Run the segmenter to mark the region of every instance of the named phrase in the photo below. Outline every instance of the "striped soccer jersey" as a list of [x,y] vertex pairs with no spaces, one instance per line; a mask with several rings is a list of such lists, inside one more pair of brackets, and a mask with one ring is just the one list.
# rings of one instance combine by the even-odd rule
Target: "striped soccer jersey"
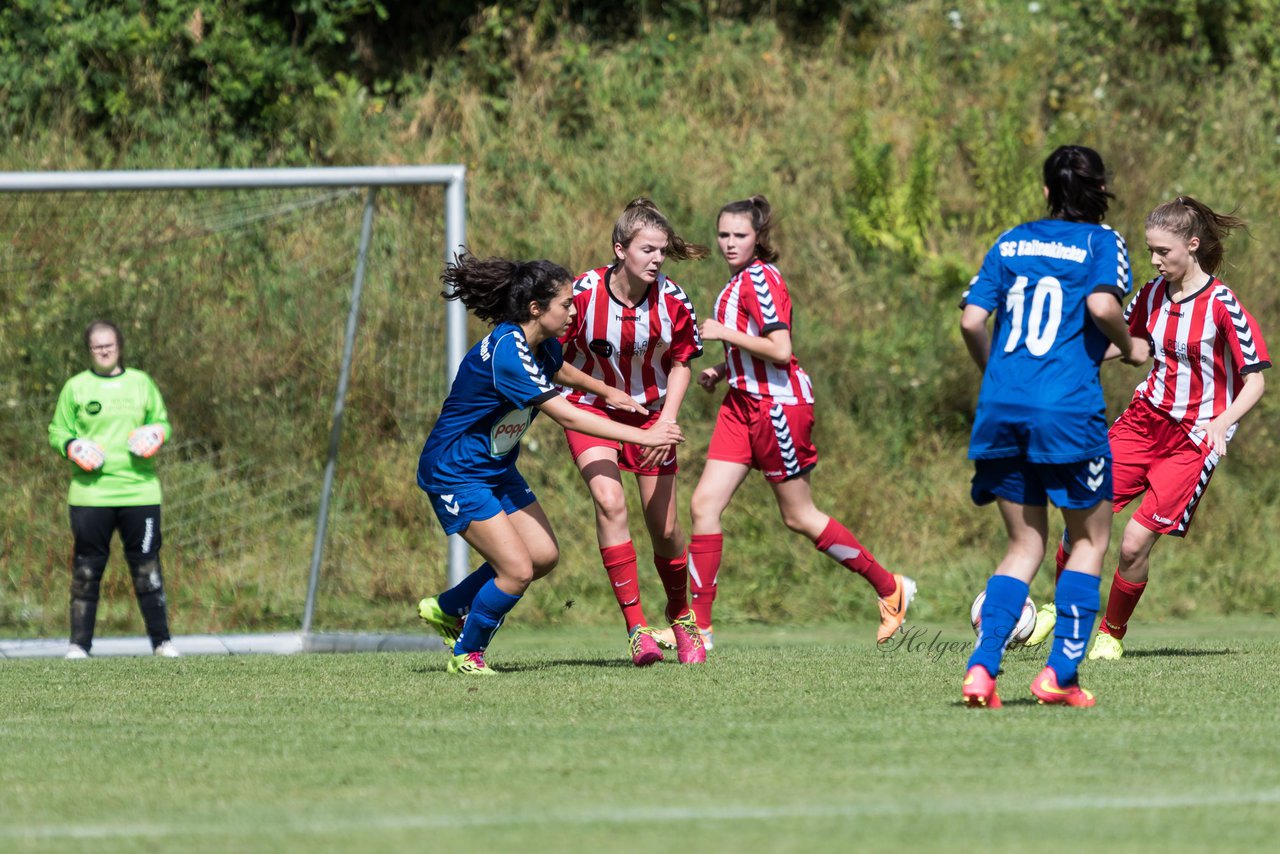
[[[753,336],[762,337],[775,330],[791,328],[791,303],[786,283],[776,267],[756,259],[729,281],[715,301],[714,318],[725,326]],[[725,345],[728,382],[730,386],[760,398],[769,398],[781,404],[813,403],[812,384],[793,354],[787,363],[775,363],[753,356],[737,347]]]
[[[1232,290],[1214,276],[1193,295],[1177,303],[1169,298],[1167,282],[1162,276],[1145,284],[1124,312],[1132,334],[1151,338],[1154,366],[1145,380],[1136,387],[1134,397],[1143,400],[1182,427],[1197,444],[1201,442],[1205,426],[1231,404],[1242,387],[1243,375],[1270,367],[1268,351],[1257,323],[1238,301]],[[1228,441],[1234,433],[1235,426],[1227,434]]]
[[[679,285],[661,274],[640,303],[633,307],[624,305],[610,291],[611,267],[601,267],[582,274],[573,282],[576,316],[564,338],[564,358],[566,362],[612,387],[622,390],[640,405],[656,412],[665,398],[669,373],[674,363],[691,361],[702,353],[702,344],[692,303]],[[602,406],[598,395],[569,389],[565,394],[570,402],[590,406]]]

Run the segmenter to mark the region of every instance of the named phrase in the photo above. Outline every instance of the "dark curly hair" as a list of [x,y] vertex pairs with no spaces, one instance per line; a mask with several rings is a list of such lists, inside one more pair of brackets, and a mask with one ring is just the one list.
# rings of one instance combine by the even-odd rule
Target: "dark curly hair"
[[521,323],[531,318],[530,303],[536,303],[545,310],[564,285],[573,279],[566,269],[547,260],[516,261],[495,257],[479,259],[465,251],[447,266],[440,278],[445,287],[441,295],[448,300],[458,299],[477,317],[493,325],[504,322]]

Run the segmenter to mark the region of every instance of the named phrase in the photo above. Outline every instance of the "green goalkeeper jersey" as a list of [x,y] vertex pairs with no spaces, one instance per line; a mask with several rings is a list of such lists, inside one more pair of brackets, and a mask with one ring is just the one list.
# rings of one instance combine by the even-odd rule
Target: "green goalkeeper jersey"
[[72,506],[117,507],[161,504],[162,494],[153,459],[136,457],[128,450],[127,437],[136,427],[155,424],[162,430],[166,441],[170,438],[171,429],[162,397],[153,380],[141,370],[126,368],[122,373],[107,377],[88,370],[74,376],[63,386],[48,433],[50,445],[65,456],[70,441],[81,439],[92,441],[102,448],[105,458],[103,466],[95,472],[86,472],[69,461],[73,474],[68,500]]

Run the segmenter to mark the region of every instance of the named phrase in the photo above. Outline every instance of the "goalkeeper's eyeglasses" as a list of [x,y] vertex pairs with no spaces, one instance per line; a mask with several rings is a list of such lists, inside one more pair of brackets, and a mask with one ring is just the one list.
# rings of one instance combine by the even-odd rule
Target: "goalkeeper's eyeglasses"
[[95,345],[91,345],[89,349],[92,351],[103,353],[110,352],[117,349],[117,345],[113,343],[111,344]]

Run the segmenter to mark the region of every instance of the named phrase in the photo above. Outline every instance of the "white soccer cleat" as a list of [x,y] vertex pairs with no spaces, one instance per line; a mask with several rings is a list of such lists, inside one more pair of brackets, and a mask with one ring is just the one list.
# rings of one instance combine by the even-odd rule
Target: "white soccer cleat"
[[90,658],[89,652],[79,645],[74,643],[69,645],[68,649],[64,656],[64,660],[82,660]]
[[182,656],[170,640],[165,640],[154,648],[153,653],[156,657],[171,658],[177,658]]

